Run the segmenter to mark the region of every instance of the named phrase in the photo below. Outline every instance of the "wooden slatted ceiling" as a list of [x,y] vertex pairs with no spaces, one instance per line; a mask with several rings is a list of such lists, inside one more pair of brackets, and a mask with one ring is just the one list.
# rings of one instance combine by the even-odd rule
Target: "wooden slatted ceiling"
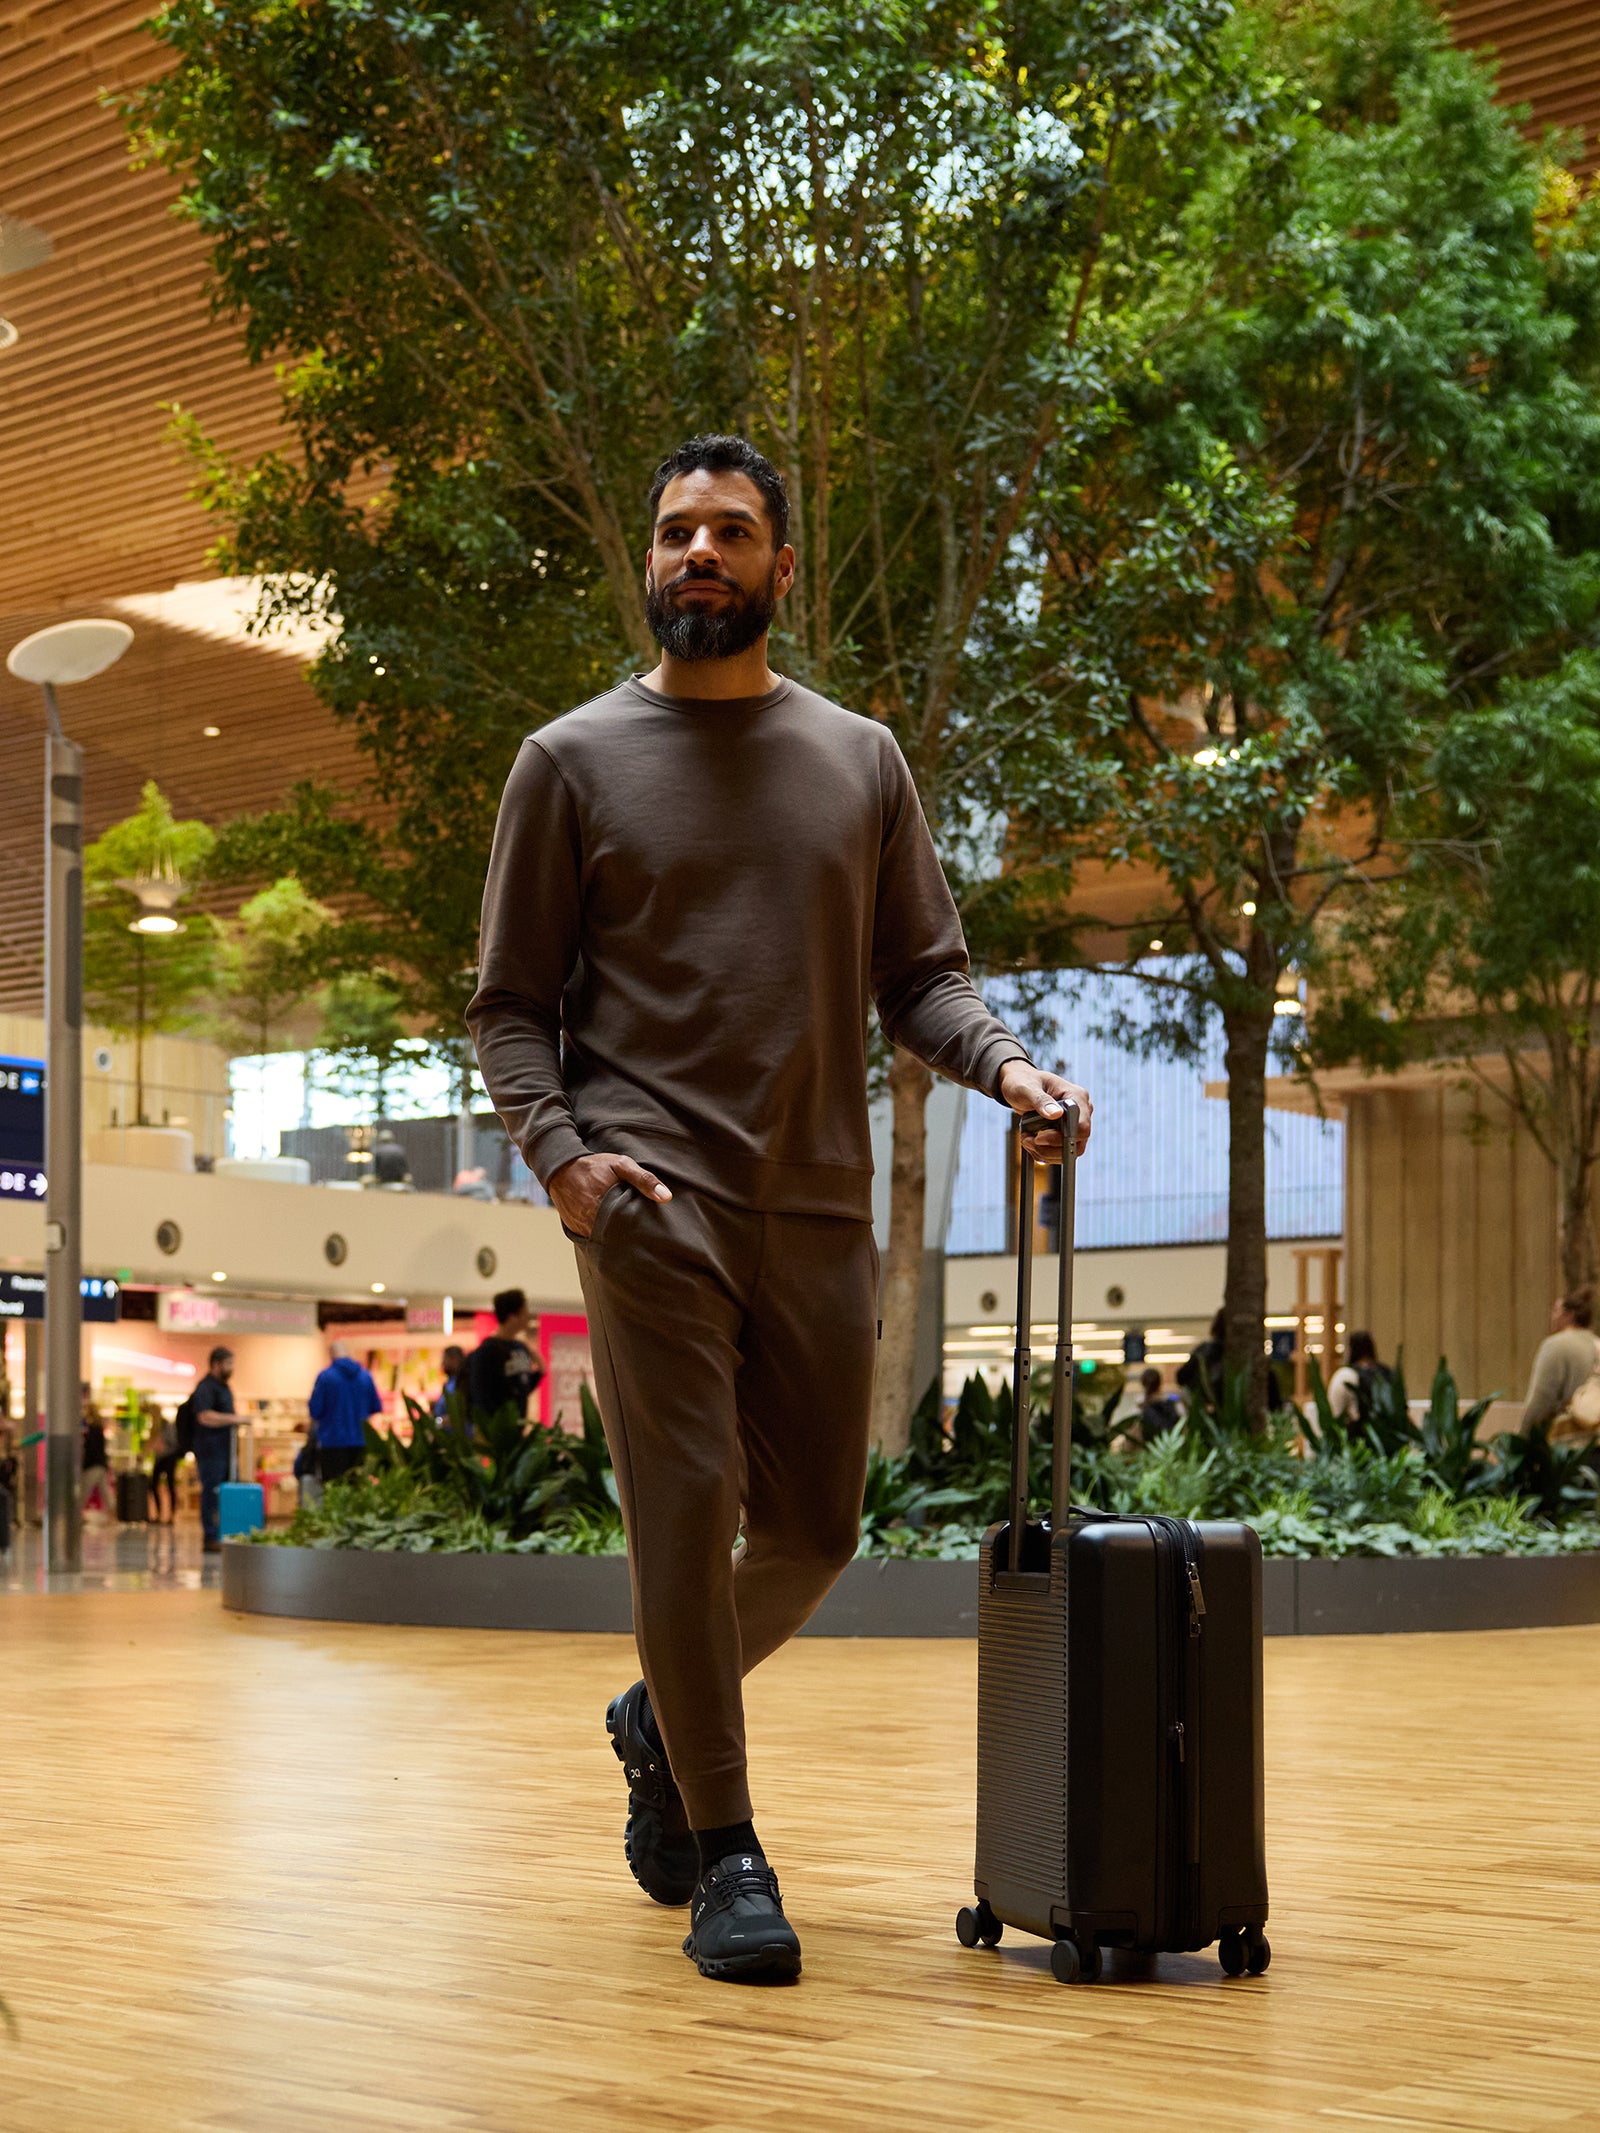
[[47,265],[0,281],[0,307],[19,329],[20,343],[0,361],[0,612],[165,585],[200,574],[211,529],[185,493],[191,476],[169,438],[168,402],[190,406],[228,449],[254,456],[280,439],[272,375],[243,362],[236,331],[211,322],[206,301],[204,246],[170,210],[174,188],[164,171],[130,169],[121,119],[100,98],[149,78],[162,59],[146,30],[148,0],[52,0],[44,6],[0,6],[0,207],[43,228],[57,248]]
[[1600,0],[1455,0],[1450,10],[1458,43],[1472,50],[1491,48],[1497,62],[1501,97],[1508,103],[1531,106],[1535,127],[1555,126],[1582,135],[1584,171],[1592,173],[1600,166]]

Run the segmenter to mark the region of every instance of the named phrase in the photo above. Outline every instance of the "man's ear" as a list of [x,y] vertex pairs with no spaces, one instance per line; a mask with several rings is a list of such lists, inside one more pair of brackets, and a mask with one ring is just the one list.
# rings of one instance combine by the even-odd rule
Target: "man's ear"
[[779,549],[775,562],[775,581],[774,590],[777,597],[783,598],[792,587],[796,573],[796,558],[793,546],[787,543]]

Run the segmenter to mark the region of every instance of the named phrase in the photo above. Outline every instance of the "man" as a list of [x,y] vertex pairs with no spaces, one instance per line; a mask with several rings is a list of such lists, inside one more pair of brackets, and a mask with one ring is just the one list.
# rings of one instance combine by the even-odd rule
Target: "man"
[[[635,1877],[658,1902],[692,1905],[685,1951],[710,1978],[796,1975],[801,1951],[757,1835],[747,1783],[741,1677],[801,1627],[857,1547],[876,1345],[878,1264],[871,1225],[866,1053],[869,1001],[887,1035],[947,1075],[1026,1113],[1077,1102],[1087,1138],[1088,1096],[1034,1066],[972,988],[959,922],[905,763],[888,730],[773,674],[767,666],[767,630],[795,575],[784,486],[772,465],[739,438],[697,437],[670,456],[652,482],[644,593],[662,661],[525,741],[502,802],[485,899],[478,992],[467,1013],[490,1096],[574,1241],[589,1318],[599,1400],[618,1480],[644,1679],[613,1701],[606,1720],[631,1785],[625,1847]],[[1060,1156],[1059,1127],[1029,1140],[1039,1157]]]
[[221,1551],[218,1489],[231,1478],[234,1447],[235,1405],[230,1383],[234,1365],[233,1351],[221,1346],[212,1349],[208,1359],[208,1373],[198,1383],[188,1403],[196,1427],[193,1448],[201,1485],[201,1516],[204,1554]]
[[307,1407],[317,1431],[317,1475],[325,1486],[359,1468],[365,1452],[365,1426],[369,1417],[382,1411],[382,1402],[369,1371],[349,1354],[336,1348],[328,1364],[316,1377]]
[[499,1292],[492,1301],[498,1330],[482,1342],[466,1362],[464,1382],[470,1414],[487,1417],[499,1413],[509,1402],[519,1417],[525,1417],[528,1399],[544,1374],[522,1337],[535,1318],[520,1287]]

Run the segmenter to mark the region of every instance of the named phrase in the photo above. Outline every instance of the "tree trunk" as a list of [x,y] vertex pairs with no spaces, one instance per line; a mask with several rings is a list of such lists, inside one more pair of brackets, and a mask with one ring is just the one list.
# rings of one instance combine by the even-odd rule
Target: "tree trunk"
[[1265,1328],[1267,1288],[1265,1179],[1265,1082],[1272,1027],[1270,995],[1264,1012],[1247,1010],[1224,1016],[1229,1115],[1229,1216],[1226,1254],[1224,1364],[1226,1377],[1245,1369],[1249,1374],[1249,1408],[1254,1427],[1263,1426],[1267,1407]]
[[1591,1164],[1587,1151],[1573,1144],[1570,1135],[1562,1132],[1558,1166],[1558,1238],[1562,1285],[1566,1294],[1595,1282],[1597,1271],[1594,1230],[1590,1201]]
[[893,1118],[889,1246],[880,1291],[882,1327],[874,1389],[874,1440],[888,1453],[904,1450],[909,1442],[911,1414],[919,1389],[913,1386],[918,1310],[923,1265],[926,1189],[926,1106],[933,1079],[930,1069],[906,1051],[896,1047],[889,1073]]

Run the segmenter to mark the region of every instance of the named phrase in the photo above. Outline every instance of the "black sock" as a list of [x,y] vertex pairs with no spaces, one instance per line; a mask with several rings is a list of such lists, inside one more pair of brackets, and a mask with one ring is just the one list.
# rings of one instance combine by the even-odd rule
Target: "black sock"
[[765,1862],[765,1857],[751,1819],[735,1824],[694,1832],[702,1873],[725,1858],[736,1854],[751,1856]]

